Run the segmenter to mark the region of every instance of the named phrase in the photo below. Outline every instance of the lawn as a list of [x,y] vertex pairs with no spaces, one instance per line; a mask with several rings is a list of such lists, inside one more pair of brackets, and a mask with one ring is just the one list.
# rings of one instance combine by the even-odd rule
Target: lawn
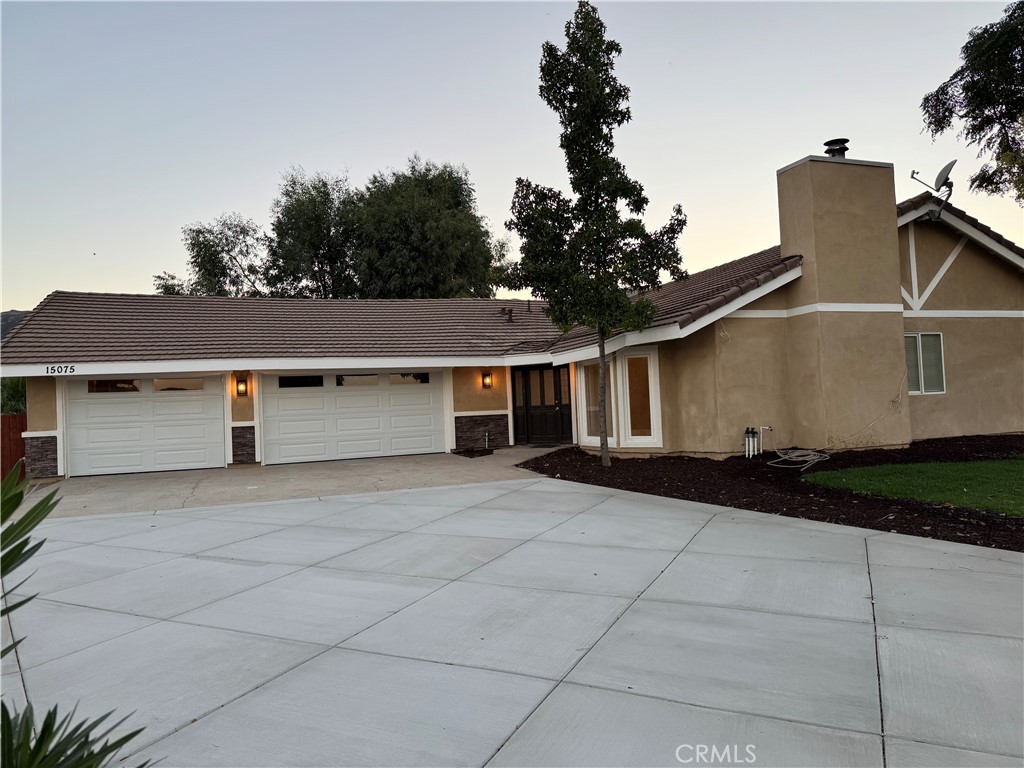
[[809,482],[828,487],[845,489],[861,494],[900,499],[911,499],[988,510],[1024,518],[1024,455],[1006,460],[947,463],[930,463],[874,466],[815,472],[805,478]]

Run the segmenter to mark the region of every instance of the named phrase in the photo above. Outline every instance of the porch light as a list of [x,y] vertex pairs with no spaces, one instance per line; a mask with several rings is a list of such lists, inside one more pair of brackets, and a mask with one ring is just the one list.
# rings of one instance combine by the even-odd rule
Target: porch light
[[491,371],[483,371],[482,374],[482,388],[487,389],[491,389],[493,384],[492,375]]
[[247,378],[237,378],[236,381],[236,390],[237,396],[242,397],[247,397],[248,395]]

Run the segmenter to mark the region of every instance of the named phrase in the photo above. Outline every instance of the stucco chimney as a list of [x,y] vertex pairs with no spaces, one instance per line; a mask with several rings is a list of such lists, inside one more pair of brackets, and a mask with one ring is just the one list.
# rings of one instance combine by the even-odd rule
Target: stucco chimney
[[905,445],[910,441],[909,408],[891,409],[890,402],[906,389],[900,266],[893,166],[888,163],[861,161],[836,155],[807,157],[777,172],[782,256],[803,255],[802,276],[787,287],[787,309],[794,310],[787,319],[787,350],[790,392],[793,399],[794,442],[807,448],[853,448],[860,444]]

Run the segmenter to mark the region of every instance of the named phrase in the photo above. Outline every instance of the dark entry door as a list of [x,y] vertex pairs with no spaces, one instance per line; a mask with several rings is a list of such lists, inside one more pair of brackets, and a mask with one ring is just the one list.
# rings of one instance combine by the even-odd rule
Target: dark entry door
[[569,372],[568,366],[553,367],[549,365],[513,368],[514,419],[515,437],[516,444],[559,444],[572,442],[572,414]]

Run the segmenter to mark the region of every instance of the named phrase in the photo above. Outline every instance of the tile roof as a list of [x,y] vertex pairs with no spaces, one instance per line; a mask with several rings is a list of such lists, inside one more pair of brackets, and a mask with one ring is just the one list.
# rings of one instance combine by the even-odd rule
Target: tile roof
[[[1018,245],[967,213],[962,209],[947,203],[943,212],[949,212],[957,218],[972,226],[1019,256],[1024,257],[1024,247]],[[897,204],[897,217],[901,217],[908,213],[919,209],[931,203],[941,205],[943,201],[928,191]]]
[[[545,315],[543,301],[490,299],[384,300],[331,300],[132,295],[56,291],[44,299],[28,319],[2,343],[4,364],[74,363],[120,361],[353,357],[484,357],[566,351],[596,343],[594,332],[581,327],[564,334]],[[654,325],[687,324],[800,264],[801,256],[783,258],[777,247],[694,274],[686,280],[669,283],[647,295],[658,307]]]

